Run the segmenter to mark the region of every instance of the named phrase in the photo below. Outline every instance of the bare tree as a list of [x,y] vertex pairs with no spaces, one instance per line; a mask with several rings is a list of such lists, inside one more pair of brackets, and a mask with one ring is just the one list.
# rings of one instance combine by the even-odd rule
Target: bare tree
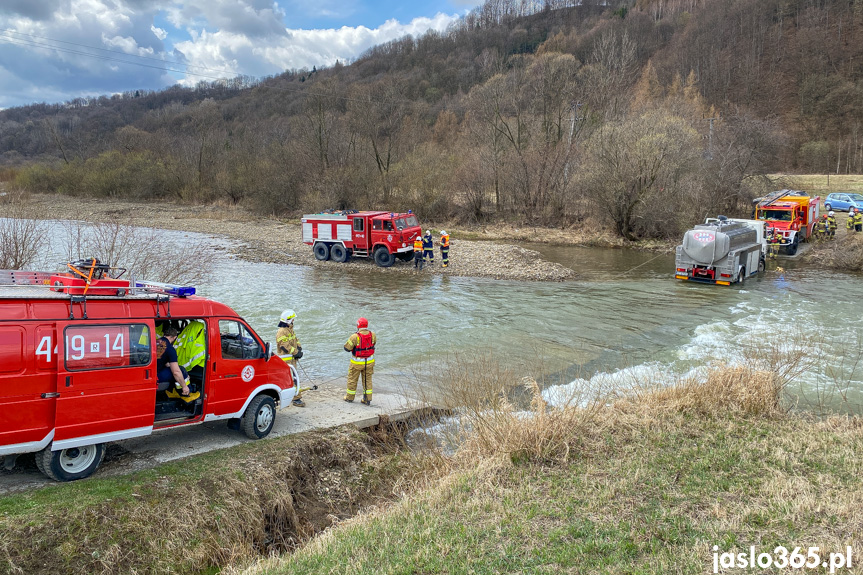
[[41,250],[48,246],[48,231],[44,222],[28,218],[25,205],[27,199],[19,192],[9,192],[1,199],[5,200],[0,205],[0,248],[0,269],[24,269],[36,262]]

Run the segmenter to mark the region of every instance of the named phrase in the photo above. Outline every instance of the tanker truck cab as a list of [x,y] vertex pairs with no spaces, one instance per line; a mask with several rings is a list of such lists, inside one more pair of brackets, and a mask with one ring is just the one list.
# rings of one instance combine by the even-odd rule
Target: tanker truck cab
[[[9,469],[19,454],[35,453],[37,466],[47,477],[64,482],[90,476],[103,460],[106,444],[180,426],[223,420],[252,439],[266,437],[273,427],[277,406],[289,406],[299,380],[295,370],[276,356],[247,323],[226,305],[193,295],[176,296],[126,284],[121,290],[112,284],[111,295],[100,295],[98,280],[81,286],[89,294],[73,295],[65,286],[56,291],[49,289],[41,272],[0,272],[0,280],[13,280],[0,286],[0,455]],[[181,329],[176,346],[194,346],[178,354],[178,363],[188,361],[189,384],[200,395],[188,401],[180,398],[170,382],[157,382],[157,340],[167,326]],[[180,341],[186,332],[193,335]]]

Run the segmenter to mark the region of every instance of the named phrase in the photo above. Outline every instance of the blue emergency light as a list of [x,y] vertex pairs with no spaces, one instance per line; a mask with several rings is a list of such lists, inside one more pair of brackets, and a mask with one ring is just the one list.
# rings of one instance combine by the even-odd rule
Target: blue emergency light
[[192,286],[182,286],[158,282],[142,281],[135,281],[135,288],[142,288],[152,292],[184,297],[195,295],[196,291],[196,288]]

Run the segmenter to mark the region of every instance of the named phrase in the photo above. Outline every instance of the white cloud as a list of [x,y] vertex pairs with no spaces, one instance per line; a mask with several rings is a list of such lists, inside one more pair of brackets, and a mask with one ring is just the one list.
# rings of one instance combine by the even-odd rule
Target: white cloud
[[151,29],[151,30],[156,37],[163,41],[167,38],[168,34],[164,29],[159,28],[152,24]]
[[[176,48],[185,55],[189,64],[215,69],[230,69],[242,74],[257,76],[280,73],[287,69],[297,69],[323,65],[332,65],[337,61],[345,62],[353,59],[372,46],[408,35],[418,36],[432,29],[443,32],[452,22],[458,20],[457,16],[439,13],[431,18],[417,18],[406,24],[393,20],[388,20],[378,28],[372,29],[363,26],[308,30],[288,29],[285,37],[268,38],[266,42],[257,42],[243,35],[222,31],[211,33],[204,31],[193,36],[192,40],[177,43]],[[198,78],[189,78],[187,83],[194,84]]]

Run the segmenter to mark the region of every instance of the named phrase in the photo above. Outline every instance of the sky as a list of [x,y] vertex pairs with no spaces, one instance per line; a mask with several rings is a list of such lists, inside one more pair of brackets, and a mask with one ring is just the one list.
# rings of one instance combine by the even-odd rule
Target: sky
[[424,2],[389,0],[0,0],[0,109],[41,102],[56,103],[80,97],[104,95],[139,89],[158,90],[175,84],[190,85],[223,77],[276,75],[289,70],[333,65],[337,61],[348,63],[372,46],[410,34],[418,37],[430,29],[442,31],[483,0],[431,0]]

